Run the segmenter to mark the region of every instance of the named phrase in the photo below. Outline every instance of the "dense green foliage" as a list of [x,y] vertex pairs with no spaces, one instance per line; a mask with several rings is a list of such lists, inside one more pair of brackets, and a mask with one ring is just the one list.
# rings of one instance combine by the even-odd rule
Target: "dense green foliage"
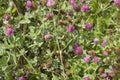
[[[25,80],[83,80],[85,76],[89,76],[91,80],[106,80],[106,78],[110,78],[110,80],[120,80],[120,21],[120,12],[118,8],[117,8],[112,0],[87,0],[83,3],[80,2],[80,0],[75,0],[77,4],[78,4],[80,8],[83,4],[87,4],[90,8],[88,12],[79,11],[75,11],[73,7],[70,5],[69,0],[55,0],[55,5],[50,7],[46,6],[47,0],[32,0],[32,7],[30,10],[26,9],[26,0],[0,0],[0,80],[17,80],[19,76],[24,76]],[[76,42],[83,50],[82,55],[76,55],[75,49],[73,47]],[[14,30],[14,32],[11,36],[6,36],[6,29],[11,26]],[[92,22],[93,26],[91,30],[87,30],[84,25],[88,22]],[[69,25],[75,25],[75,30],[70,32],[66,30]],[[5,14],[9,14],[10,18],[6,26],[5,22],[5,17],[4,19]],[[100,60],[99,62],[95,63],[92,59],[95,54]],[[90,56],[91,62],[85,62],[84,59],[85,56]],[[54,13],[51,19],[47,16],[45,16],[48,12]],[[45,39],[45,34],[51,34],[50,39]],[[106,73],[110,75],[104,78],[103,78],[101,73]],[[108,42],[105,46],[101,46],[104,39]],[[98,39],[98,43],[94,43],[93,41],[96,37]],[[104,51],[108,53],[107,55],[104,55]],[[111,68],[114,70],[111,72]]]

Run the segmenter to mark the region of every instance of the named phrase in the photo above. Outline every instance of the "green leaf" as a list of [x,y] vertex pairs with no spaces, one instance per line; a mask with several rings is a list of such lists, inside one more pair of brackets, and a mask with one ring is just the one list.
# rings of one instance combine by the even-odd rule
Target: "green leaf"
[[53,77],[52,80],[59,80],[59,79],[56,75],[52,74]]
[[7,58],[6,57],[2,57],[1,59],[0,57],[0,67],[3,67],[7,66]]
[[24,19],[19,22],[21,24],[27,24],[25,23],[29,24],[31,21],[28,19]]
[[26,12],[25,15],[25,19],[33,18],[34,13],[30,14],[32,13]]

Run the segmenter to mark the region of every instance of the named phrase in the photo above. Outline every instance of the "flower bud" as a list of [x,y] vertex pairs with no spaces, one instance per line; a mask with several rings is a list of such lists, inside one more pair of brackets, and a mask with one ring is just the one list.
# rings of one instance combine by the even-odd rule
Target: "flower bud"
[[108,76],[107,73],[103,72],[105,73],[102,73],[101,77],[106,78]]
[[75,27],[73,25],[69,25],[67,28],[67,32],[71,32],[74,31]]
[[72,5],[75,11],[79,11],[80,9],[79,5],[76,3],[75,3]]
[[118,8],[120,8],[120,0],[114,0],[115,6]]
[[48,7],[53,6],[55,5],[55,1],[53,0],[48,0],[47,5]]
[[89,6],[88,5],[84,5],[81,7],[81,11],[86,12],[90,11],[89,10]]
[[98,40],[100,39],[96,38],[92,41],[96,44],[100,41]]
[[51,34],[47,34],[44,36],[45,40],[49,39],[51,36]]
[[9,14],[5,14],[4,17],[4,19],[8,21],[10,19],[10,15]]
[[73,5],[75,2],[75,0],[69,0],[70,5]]
[[107,45],[107,40],[103,40],[101,45],[104,47]]
[[87,52],[92,58],[95,57],[96,53],[94,50],[91,50]]
[[24,80],[26,79],[22,76],[17,79],[19,80]]
[[79,47],[78,43],[75,43],[73,47],[75,50],[78,46]]
[[7,28],[6,31],[6,36],[11,36],[13,33],[14,32],[13,28]]
[[30,10],[32,8],[32,4],[31,0],[27,0],[26,2],[26,6],[27,10]]
[[81,55],[83,52],[82,48],[78,47],[75,49],[76,56],[77,55]]
[[87,57],[84,57],[84,61],[88,63],[89,61],[90,63],[90,59],[91,60],[89,56],[85,56]]
[[89,76],[85,77],[84,76],[84,80],[91,80]]
[[103,54],[106,56],[108,56],[110,52],[110,49],[108,48],[106,48]]
[[105,50],[103,54],[106,56],[108,56],[109,53],[106,51]]
[[48,12],[45,16],[46,19],[52,19],[53,17],[53,13],[52,12]]
[[86,28],[87,30],[91,30],[93,26],[92,23],[88,22],[86,24]]
[[96,56],[93,58],[93,62],[98,63],[100,60],[100,58]]

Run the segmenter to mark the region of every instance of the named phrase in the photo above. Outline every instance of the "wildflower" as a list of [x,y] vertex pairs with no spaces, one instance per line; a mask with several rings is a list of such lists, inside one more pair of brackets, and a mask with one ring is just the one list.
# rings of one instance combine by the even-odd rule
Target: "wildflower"
[[88,12],[89,8],[89,6],[88,5],[84,5],[81,7],[81,11],[86,12]]
[[108,76],[107,73],[104,72],[104,74],[103,72],[101,76],[104,78]]
[[102,45],[103,47],[107,45],[107,40],[103,40],[102,43]]
[[99,40],[100,39],[96,38],[92,41],[96,44],[97,44]]
[[117,71],[118,70],[115,69],[111,70],[109,74],[111,77],[115,77],[117,75]]
[[70,5],[72,5],[76,2],[74,0],[69,0]]
[[78,43],[76,43],[74,44],[74,48],[75,50],[78,46],[79,47]]
[[120,0],[114,0],[115,3],[120,3]]
[[26,6],[27,10],[30,10],[32,8],[32,4],[31,0],[27,0],[26,2]]
[[83,49],[79,47],[75,48],[75,51],[76,55],[82,55],[83,51]]
[[49,39],[51,36],[51,34],[47,34],[44,36],[45,40]]
[[93,62],[98,63],[100,61],[99,57],[96,56],[93,58]]
[[53,0],[48,0],[47,5],[48,6],[54,6],[55,5],[55,1]]
[[89,61],[90,63],[90,59],[91,60],[89,56],[85,56],[87,57],[84,57],[84,61],[88,63]]
[[84,80],[91,80],[89,76],[85,77],[84,76]]
[[80,9],[78,4],[76,2],[75,4],[74,2],[73,7],[75,11],[79,11]]
[[107,51],[104,51],[103,53],[106,57],[109,53]]
[[9,14],[5,14],[4,17],[4,18],[7,22],[10,18],[10,15]]
[[22,76],[17,79],[19,80],[24,80],[26,79]]
[[114,0],[115,6],[118,8],[120,8],[120,0]]
[[108,56],[109,52],[110,54],[110,49],[108,48],[106,48],[103,53],[105,56]]
[[107,77],[106,80],[111,80],[111,78],[109,77]]
[[53,17],[53,13],[52,12],[48,12],[45,16],[46,19],[52,19]]
[[72,32],[75,28],[73,25],[69,25],[67,28],[68,33],[69,32]]
[[83,49],[79,47],[78,43],[75,43],[73,47],[75,51],[76,55],[82,55],[83,51]]
[[7,28],[6,31],[6,35],[8,36],[12,35],[14,31],[13,28]]
[[86,28],[87,30],[91,30],[93,26],[92,23],[88,22],[86,24]]

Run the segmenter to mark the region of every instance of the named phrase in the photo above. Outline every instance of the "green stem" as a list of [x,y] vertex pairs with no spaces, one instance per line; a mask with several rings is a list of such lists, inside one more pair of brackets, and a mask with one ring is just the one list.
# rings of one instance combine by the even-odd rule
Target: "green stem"
[[36,74],[36,71],[32,65],[27,58],[23,55],[24,58],[32,69],[33,69],[33,70]]
[[64,66],[63,62],[63,58],[62,53],[63,52],[60,48],[60,46],[57,38],[58,49],[60,52],[60,60],[62,67],[63,71],[63,75],[64,79],[66,79],[65,74]]

